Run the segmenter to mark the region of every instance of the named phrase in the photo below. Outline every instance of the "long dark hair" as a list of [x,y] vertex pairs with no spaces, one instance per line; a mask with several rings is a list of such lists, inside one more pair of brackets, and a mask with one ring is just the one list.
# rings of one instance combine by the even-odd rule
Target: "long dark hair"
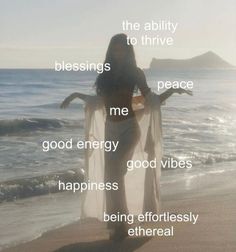
[[[103,73],[99,74],[97,78],[95,83],[97,95],[108,95],[115,91],[119,88],[124,85],[127,87],[133,88],[135,83],[134,84],[133,78],[137,69],[134,50],[132,45],[127,43],[127,35],[121,34],[114,35],[111,39],[106,53],[106,57],[104,63],[110,63],[111,71],[104,71]],[[117,76],[117,67],[116,62],[113,57],[113,49],[115,44],[119,44],[125,47],[126,52],[124,60],[122,62],[122,66]],[[116,73],[116,77],[115,74],[113,74]]]

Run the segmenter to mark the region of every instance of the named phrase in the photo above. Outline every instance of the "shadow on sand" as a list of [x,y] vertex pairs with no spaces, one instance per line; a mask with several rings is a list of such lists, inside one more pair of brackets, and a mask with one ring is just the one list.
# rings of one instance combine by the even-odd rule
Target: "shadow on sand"
[[140,247],[145,243],[151,239],[152,238],[141,237],[143,238],[130,238],[125,240],[121,242],[115,242],[107,240],[103,240],[91,242],[84,242],[72,244],[63,247],[53,252],[111,252],[130,252],[134,251]]

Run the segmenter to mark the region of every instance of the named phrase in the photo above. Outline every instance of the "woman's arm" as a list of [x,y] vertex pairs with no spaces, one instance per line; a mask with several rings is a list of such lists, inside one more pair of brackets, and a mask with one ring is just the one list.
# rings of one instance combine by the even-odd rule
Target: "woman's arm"
[[145,75],[143,71],[143,69],[142,71],[139,67],[138,70],[136,79],[136,83],[143,97],[144,97],[152,90],[148,87]]
[[181,94],[185,93],[192,96],[192,91],[187,90],[180,88],[176,89],[172,88],[169,89],[163,93],[159,95],[158,95],[151,91],[147,84],[146,78],[142,70],[138,68],[138,73],[136,83],[141,92],[142,95],[147,99],[155,103],[156,100],[156,103],[159,98],[161,100],[159,100],[161,104],[165,102],[172,94],[176,93]]
[[83,94],[81,93],[76,92],[74,93],[73,93],[64,99],[65,100],[61,103],[60,108],[67,108],[69,106],[70,102],[72,102],[75,98],[79,98],[83,100],[83,101],[87,101],[88,99],[89,98],[93,96]]

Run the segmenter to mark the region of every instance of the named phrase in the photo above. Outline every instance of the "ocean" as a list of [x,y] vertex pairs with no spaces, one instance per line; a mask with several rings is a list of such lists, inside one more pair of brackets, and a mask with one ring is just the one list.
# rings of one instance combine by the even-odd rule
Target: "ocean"
[[[6,70],[0,69],[0,217],[1,230],[0,235],[0,249],[7,246],[32,239],[51,229],[61,226],[79,219],[79,194],[65,193],[56,193],[56,182],[59,177],[83,176],[83,151],[77,149],[69,150],[57,150],[46,152],[42,152],[42,142],[46,140],[67,140],[71,138],[82,141],[84,137],[84,107],[82,101],[76,100],[65,110],[59,108],[60,104],[66,96],[74,92],[79,92],[89,94],[95,94],[94,83],[97,73],[59,72],[52,70]],[[152,90],[157,92],[157,80],[190,80],[194,81],[193,96],[174,94],[162,107],[162,120],[164,144],[164,155],[179,160],[191,160],[193,165],[192,169],[181,169],[163,172],[162,184],[181,181],[187,177],[224,172],[235,169],[236,159],[236,102],[235,98],[236,84],[236,70],[231,69],[227,70],[202,70],[146,72],[147,81]]]

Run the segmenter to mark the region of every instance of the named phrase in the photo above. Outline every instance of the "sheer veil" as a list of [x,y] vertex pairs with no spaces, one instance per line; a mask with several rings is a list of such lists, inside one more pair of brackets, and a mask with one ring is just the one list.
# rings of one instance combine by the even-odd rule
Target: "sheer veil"
[[[155,97],[155,103],[151,93],[151,96],[146,98],[146,100],[137,97],[133,99],[133,105],[141,132],[141,136],[138,143],[135,148],[134,154],[131,160],[150,160],[156,160],[156,168],[135,168],[131,171],[127,171],[125,178],[125,186],[127,202],[129,213],[136,215],[148,211],[155,213],[158,213],[160,209],[160,181],[161,169],[162,149],[162,137],[161,118],[160,101],[157,95]],[[87,102],[85,106],[85,140],[94,141],[92,140],[104,141],[105,109],[102,103],[98,101],[96,102]],[[90,190],[83,195],[82,204],[82,218],[91,217],[103,220],[103,213],[106,212],[106,196],[105,191],[97,190]],[[97,183],[104,182],[104,152],[100,149],[87,150],[85,154],[85,181],[95,182]]]

